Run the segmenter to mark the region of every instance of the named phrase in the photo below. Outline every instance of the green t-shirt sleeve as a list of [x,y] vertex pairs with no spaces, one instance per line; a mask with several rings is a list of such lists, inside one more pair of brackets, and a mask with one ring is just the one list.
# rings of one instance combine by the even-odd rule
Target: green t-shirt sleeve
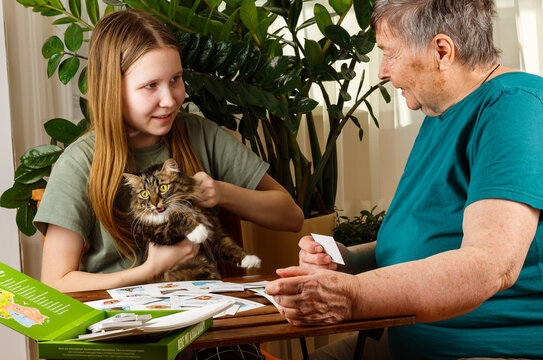
[[91,233],[94,222],[95,216],[89,201],[88,192],[88,178],[90,170],[92,155],[92,141],[87,137],[83,137],[68,147],[56,162],[54,166],[37,213],[34,219],[34,223],[41,233],[45,235],[48,224],[54,224],[78,233],[86,242]]
[[181,120],[187,136],[191,144],[202,164],[205,170],[213,179],[227,182],[242,187],[250,189],[255,189],[268,169],[269,165],[261,159],[233,136],[221,128],[213,122],[193,114],[183,114]]
[[487,106],[481,116],[477,127],[475,139],[471,154],[473,161],[466,205],[485,198],[500,198],[525,203],[535,208],[543,209],[543,185],[541,175],[543,171],[543,144],[541,140],[543,133],[543,122],[541,118],[541,111],[542,103],[540,98],[527,91],[512,91],[514,92],[501,94],[498,101]]

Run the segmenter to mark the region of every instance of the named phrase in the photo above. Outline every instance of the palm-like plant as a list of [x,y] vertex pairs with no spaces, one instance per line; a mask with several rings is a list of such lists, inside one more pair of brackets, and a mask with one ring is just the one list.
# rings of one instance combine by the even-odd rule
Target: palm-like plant
[[[307,216],[333,212],[337,186],[337,164],[336,141],[346,123],[351,121],[358,126],[360,140],[363,134],[359,121],[353,114],[363,103],[376,125],[378,125],[367,97],[378,89],[387,102],[391,99],[381,82],[363,89],[365,75],[362,71],[355,95],[350,93],[349,85],[355,78],[361,64],[370,61],[368,55],[375,45],[375,37],[368,24],[373,0],[328,0],[332,13],[320,3],[313,4],[313,17],[300,24],[304,0],[270,0],[257,6],[255,0],[105,0],[105,13],[127,7],[140,9],[153,15],[169,26],[176,35],[183,52],[184,79],[187,89],[186,112],[191,102],[207,117],[220,125],[239,132],[243,141],[264,160],[270,163],[270,174],[286,188]],[[64,39],[54,36],[46,40],[41,51],[48,62],[47,74],[50,78],[56,71],[61,82],[65,84],[72,80],[81,68],[78,84],[82,94],[86,93],[86,65],[80,63],[86,60],[78,51],[100,17],[98,0],[84,0],[89,22],[82,19],[82,0],[68,0],[67,8],[58,0],[16,0],[41,15],[55,17],[53,24],[64,28]],[[18,208],[17,223],[23,234],[36,232],[31,222],[37,206],[30,196],[31,189],[43,187],[52,166],[67,144],[81,134],[88,124],[85,99],[81,98],[81,108],[85,117],[77,126],[65,119],[55,119],[45,124],[47,133],[52,137],[52,144],[32,148],[23,155],[16,173],[14,186],[2,194],[0,206]],[[320,90],[328,116],[330,130],[322,151],[315,128],[313,112],[319,103],[309,96],[312,89]],[[302,153],[297,138],[301,121],[306,121],[311,151],[309,158]],[[359,28],[357,33],[351,35],[342,25],[346,16],[354,12]],[[301,32],[311,26],[319,28],[314,39],[301,37]],[[338,82],[338,94],[330,95],[324,84],[329,81]]]

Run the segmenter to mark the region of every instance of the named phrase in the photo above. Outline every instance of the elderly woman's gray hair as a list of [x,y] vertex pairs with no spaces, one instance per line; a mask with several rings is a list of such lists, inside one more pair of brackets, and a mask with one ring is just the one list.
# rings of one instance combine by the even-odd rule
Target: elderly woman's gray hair
[[493,17],[495,13],[494,0],[375,0],[374,7],[371,18],[371,26],[377,33],[380,25],[385,24],[387,31],[395,37],[399,37],[415,50],[426,48],[434,37],[438,34],[448,35],[454,42],[460,62],[469,67],[484,66],[489,66],[498,60],[499,52],[495,47],[493,41]]

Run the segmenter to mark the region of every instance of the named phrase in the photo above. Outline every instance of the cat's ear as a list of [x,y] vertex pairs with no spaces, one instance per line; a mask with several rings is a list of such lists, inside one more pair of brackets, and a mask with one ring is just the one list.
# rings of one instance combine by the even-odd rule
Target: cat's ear
[[135,187],[139,182],[140,184],[140,178],[139,176],[127,173],[123,173],[123,176],[126,184],[132,187]]
[[177,162],[172,158],[170,158],[164,162],[162,169],[162,171],[175,172],[179,172],[179,168]]

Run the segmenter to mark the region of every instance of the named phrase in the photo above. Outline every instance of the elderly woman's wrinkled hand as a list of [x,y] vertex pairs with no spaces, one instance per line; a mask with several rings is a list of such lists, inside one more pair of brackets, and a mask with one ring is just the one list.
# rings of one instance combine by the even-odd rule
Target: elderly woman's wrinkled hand
[[[336,270],[343,271],[345,267],[334,262],[331,256],[325,252],[323,247],[310,236],[305,236],[300,239],[299,244],[300,249],[299,256],[299,266],[306,268]],[[346,247],[338,243],[338,247],[343,258],[346,259],[350,259],[350,255]]]
[[278,269],[276,273],[283,278],[267,283],[266,292],[273,296],[278,305],[279,312],[293,325],[313,325],[338,323],[350,319],[352,315],[352,301],[349,290],[349,275],[332,271],[298,267],[291,267],[284,269]]

